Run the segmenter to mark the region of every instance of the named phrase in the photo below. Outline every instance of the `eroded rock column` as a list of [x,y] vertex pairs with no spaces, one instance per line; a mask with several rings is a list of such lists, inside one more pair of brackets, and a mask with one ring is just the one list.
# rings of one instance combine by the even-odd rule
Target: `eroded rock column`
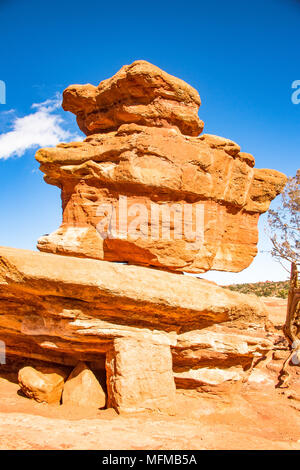
[[160,345],[147,341],[141,342],[131,338],[117,338],[112,344],[107,353],[106,360],[108,403],[108,407],[113,407],[119,412],[126,412],[152,410],[156,410],[172,412],[174,408],[175,392],[175,386],[172,368],[172,357],[169,345]]

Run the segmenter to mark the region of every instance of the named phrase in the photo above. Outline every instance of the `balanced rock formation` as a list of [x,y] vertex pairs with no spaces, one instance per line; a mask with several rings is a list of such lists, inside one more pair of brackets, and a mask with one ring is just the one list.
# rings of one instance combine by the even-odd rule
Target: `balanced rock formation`
[[65,383],[62,398],[62,403],[65,405],[69,405],[77,407],[91,407],[100,409],[105,407],[106,403],[106,393],[94,374],[87,366],[84,362],[79,362],[73,370]]
[[211,135],[198,136],[204,127],[197,114],[201,102],[197,91],[183,81],[171,76],[145,61],[137,61],[129,66],[125,66],[113,77],[100,83],[98,87],[90,85],[72,85],[64,91],[63,108],[76,114],[79,127],[89,136],[82,142],[75,142],[39,150],[36,155],[47,183],[58,186],[62,192],[63,220],[61,227],[53,233],[39,239],[38,247],[41,251],[149,266],[176,272],[202,273],[210,269],[237,272],[249,266],[256,254],[258,237],[257,224],[259,215],[267,210],[272,199],[281,192],[287,178],[275,170],[255,169],[253,155],[242,152],[238,144],[227,139]]
[[27,397],[32,398],[39,402],[44,402],[50,404],[59,404],[60,402],[64,385],[64,381],[67,375],[63,370],[57,367],[44,366],[36,368],[25,366],[19,372],[18,379],[21,390]]
[[269,331],[265,328],[267,317],[265,305],[256,297],[237,293],[217,286],[213,283],[188,276],[184,276],[138,266],[130,266],[97,260],[76,258],[9,248],[0,248],[0,339],[5,342],[7,355],[41,360],[52,363],[76,366],[79,361],[88,362],[93,370],[106,369],[107,379],[108,404],[120,411],[150,409],[171,410],[174,399],[174,381],[179,388],[198,388],[233,383],[244,379],[252,363],[278,347],[280,335]]
[[[255,366],[275,352],[280,353],[287,348],[283,338],[268,322],[266,308],[258,298],[237,293],[220,287],[211,282],[177,274],[183,272],[199,273],[209,270],[240,271],[249,265],[256,254],[258,216],[267,210],[271,201],[283,188],[287,177],[277,171],[254,169],[254,157],[241,151],[237,144],[227,139],[211,135],[198,136],[204,127],[197,114],[200,103],[199,95],[192,87],[142,60],[124,67],[113,77],[100,83],[98,87],[90,85],[74,85],[64,91],[63,108],[76,114],[79,126],[88,136],[85,140],[39,150],[36,156],[47,183],[58,186],[62,190],[63,222],[57,231],[40,239],[37,246],[43,253],[0,247],[0,339],[5,345],[8,357],[18,357],[75,367],[63,391],[63,402],[82,407],[92,403],[101,409],[105,404],[105,394],[94,376],[106,373],[107,405],[120,412],[151,410],[174,412],[175,387],[209,391],[246,382],[260,382],[270,380]],[[32,380],[26,382],[23,371],[20,376],[21,389],[33,391]]]

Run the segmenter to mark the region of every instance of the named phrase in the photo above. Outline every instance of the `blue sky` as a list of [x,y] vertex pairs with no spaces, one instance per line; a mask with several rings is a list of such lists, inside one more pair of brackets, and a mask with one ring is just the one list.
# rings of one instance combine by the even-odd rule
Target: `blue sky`
[[[59,94],[71,83],[96,83],[113,75],[123,65],[138,59],[145,59],[188,82],[199,91],[202,101],[199,116],[205,123],[204,132],[228,137],[240,144],[243,150],[255,155],[257,167],[276,169],[293,176],[299,167],[300,139],[300,106],[292,103],[292,83],[300,78],[300,0],[254,0],[246,2],[228,0],[192,1],[113,2],[52,0],[46,3],[39,0],[0,0],[0,42],[1,58],[0,79],[6,82],[6,104],[0,104],[0,200],[1,216],[0,245],[34,249],[38,237],[58,228],[61,218],[59,189],[45,184],[34,158],[35,150],[47,141],[47,145],[54,145],[59,141],[83,137],[76,125],[74,116],[59,109]],[[285,272],[265,254],[259,254],[251,267],[239,274],[208,273],[207,277],[222,283],[286,278]],[[260,250],[268,250],[268,242],[263,230],[265,216],[260,223]]]

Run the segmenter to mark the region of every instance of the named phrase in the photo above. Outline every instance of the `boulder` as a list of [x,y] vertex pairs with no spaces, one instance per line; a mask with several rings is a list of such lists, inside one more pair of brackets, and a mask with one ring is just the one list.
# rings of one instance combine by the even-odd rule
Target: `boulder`
[[107,353],[106,361],[108,397],[108,406],[114,408],[119,412],[135,412],[151,410],[163,411],[173,413],[175,404],[175,385],[172,367],[172,357],[169,345],[156,344],[149,341],[140,341],[130,338],[119,338],[114,340]]
[[73,370],[65,383],[63,392],[62,401],[63,405],[75,406],[76,407],[104,408],[106,403],[106,393],[94,374],[84,362],[79,362]]
[[197,135],[202,131],[204,123],[198,118],[198,109],[201,103],[198,92],[184,81],[170,75],[146,61],[140,60],[125,66],[111,78],[103,81],[96,87],[90,84],[84,85],[71,85],[63,92],[63,109],[74,113],[77,117],[77,122],[81,130],[88,135],[103,132],[107,132],[118,129],[122,124],[135,123],[146,126],[165,127],[174,127],[180,130],[185,135]]
[[50,366],[43,366],[36,368],[29,366],[21,368],[18,374],[18,380],[21,390],[28,398],[32,398],[38,402],[44,402],[50,404],[59,404],[60,402],[64,385],[64,381],[67,377],[67,373],[58,367]]
[[38,151],[36,156],[47,183],[58,186],[62,192],[63,221],[61,227],[52,234],[39,238],[38,249],[47,252],[155,267],[168,271],[199,273],[211,270],[238,272],[249,266],[257,252],[258,231],[257,226],[259,215],[267,210],[271,202],[282,190],[286,181],[285,175],[274,170],[254,168],[255,159],[252,155],[242,152],[238,144],[226,138],[207,134],[198,136],[202,129],[197,113],[200,102],[199,94],[187,84],[144,61],[138,61],[123,68],[113,77],[100,83],[98,87],[90,85],[74,85],[64,91],[63,109],[76,113],[80,128],[89,135],[83,142],[60,144],[55,148],[45,148]]

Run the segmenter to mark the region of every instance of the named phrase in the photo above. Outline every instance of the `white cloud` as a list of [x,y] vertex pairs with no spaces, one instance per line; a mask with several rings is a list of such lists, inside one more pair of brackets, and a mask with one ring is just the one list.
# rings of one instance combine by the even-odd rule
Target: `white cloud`
[[11,126],[11,130],[5,133],[0,134],[0,159],[6,159],[15,156],[21,157],[27,150],[37,147],[54,146],[63,141],[78,140],[83,140],[80,136],[67,130],[63,127],[64,123],[64,119],[56,112],[60,106],[61,100],[59,95],[56,95],[54,99],[49,99],[41,103],[34,103],[31,107],[33,112],[23,117],[14,117]]

